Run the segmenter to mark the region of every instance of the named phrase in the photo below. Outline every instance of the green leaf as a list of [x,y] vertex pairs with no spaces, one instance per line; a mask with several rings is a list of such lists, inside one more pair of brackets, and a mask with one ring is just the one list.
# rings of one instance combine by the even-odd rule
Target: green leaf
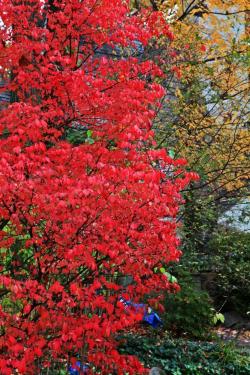
[[167,280],[171,283],[176,283],[177,282],[177,278],[172,275],[168,272],[164,272],[164,275],[169,279]]
[[87,138],[91,138],[92,134],[92,131],[91,130],[87,130]]
[[218,322],[224,323],[225,322],[225,318],[223,314],[220,313],[216,313],[213,318],[213,323],[216,324]]
[[174,158],[175,154],[174,150],[169,150],[169,152],[168,153],[171,158]]
[[221,320],[221,323],[224,323],[225,322],[225,318],[223,314],[219,313],[217,314],[217,318],[220,322]]

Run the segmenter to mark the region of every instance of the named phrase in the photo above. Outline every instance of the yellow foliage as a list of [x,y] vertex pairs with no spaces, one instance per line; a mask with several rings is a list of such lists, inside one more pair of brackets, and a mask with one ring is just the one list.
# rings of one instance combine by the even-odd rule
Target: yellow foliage
[[182,68],[183,76],[180,82],[175,81],[167,88],[176,99],[170,110],[162,110],[159,118],[155,124],[160,144],[164,144],[169,147],[174,147],[178,156],[187,158],[191,168],[197,170],[210,185],[214,192],[225,190],[235,195],[241,189],[245,188],[250,176],[250,164],[249,151],[250,147],[249,108],[249,69],[246,58],[248,47],[246,40],[249,35],[249,12],[245,11],[249,8],[249,1],[241,0],[230,1],[224,0],[190,1],[171,0],[165,1],[156,0],[142,2],[168,14],[169,10],[177,5],[178,9],[175,21],[171,25],[177,37],[170,47],[180,52],[177,62]]
[[[168,15],[171,9],[177,9],[174,22],[170,23],[177,38],[165,48],[167,56],[169,47],[178,52],[176,62],[182,70],[182,80],[175,80],[173,73],[166,88],[175,100],[165,103],[155,122],[155,126],[160,144],[170,148],[174,148],[177,156],[185,157],[188,161],[191,169],[198,171],[215,194],[224,191],[235,196],[245,187],[250,177],[250,158],[249,153],[250,145],[249,108],[249,79],[250,75],[247,40],[250,36],[250,22],[249,0],[141,0],[133,1],[133,7],[139,8],[143,6],[150,7],[154,10],[158,10]],[[162,47],[167,43],[164,39],[158,42]]]

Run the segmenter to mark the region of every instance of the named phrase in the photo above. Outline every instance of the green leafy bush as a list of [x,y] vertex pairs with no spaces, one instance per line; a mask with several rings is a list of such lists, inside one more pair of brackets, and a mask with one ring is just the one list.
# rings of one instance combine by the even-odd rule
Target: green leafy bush
[[250,272],[250,233],[245,233],[228,230],[222,230],[215,234],[213,238],[208,245],[208,250],[211,255],[211,267],[213,267],[217,275],[214,281],[216,288],[215,299],[220,303],[224,301],[233,309],[241,313],[247,313],[250,309],[249,303],[250,299],[250,282],[249,278]]
[[213,323],[214,312],[211,301],[207,292],[203,291],[196,287],[192,280],[190,275],[181,274],[180,277],[180,283],[181,289],[179,293],[166,295],[164,303],[165,307],[164,321],[165,329],[178,336],[185,334],[194,338],[205,338],[209,337],[209,331]]
[[158,367],[165,371],[166,375],[208,375],[212,374],[219,375],[248,375],[250,372],[250,360],[246,355],[238,353],[232,346],[219,343],[198,342],[190,341],[165,339],[161,341],[147,337],[137,336],[127,336],[122,342],[120,348],[120,352],[138,356],[147,368]]

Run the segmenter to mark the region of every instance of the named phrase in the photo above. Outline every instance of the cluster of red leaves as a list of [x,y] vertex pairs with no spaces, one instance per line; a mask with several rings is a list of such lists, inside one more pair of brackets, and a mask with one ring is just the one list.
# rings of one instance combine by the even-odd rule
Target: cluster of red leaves
[[[61,360],[78,352],[103,373],[139,373],[145,371],[136,359],[119,355],[116,349],[115,333],[135,324],[142,317],[137,314],[128,315],[117,298],[123,292],[118,281],[120,275],[131,275],[134,281],[126,290],[125,297],[137,301],[153,290],[160,293],[170,286],[166,277],[154,272],[154,268],[179,258],[175,219],[181,199],[180,192],[194,176],[182,170],[183,161],[174,161],[162,150],[154,150],[151,123],[164,91],[158,84],[148,82],[144,77],[161,75],[161,71],[151,61],[140,61],[132,54],[125,59],[98,55],[98,51],[104,46],[134,49],[138,40],[145,47],[151,38],[160,34],[172,35],[159,13],[130,16],[127,1],[107,0],[60,0],[48,1],[32,0],[26,1],[0,0],[1,33],[0,66],[2,78],[9,79],[8,89],[16,93],[18,100],[1,111],[0,134],[0,245],[1,249],[0,270],[0,371],[2,375],[39,373],[38,364],[49,365],[51,360]],[[65,137],[65,131],[74,126],[91,130],[92,142],[72,146]]]

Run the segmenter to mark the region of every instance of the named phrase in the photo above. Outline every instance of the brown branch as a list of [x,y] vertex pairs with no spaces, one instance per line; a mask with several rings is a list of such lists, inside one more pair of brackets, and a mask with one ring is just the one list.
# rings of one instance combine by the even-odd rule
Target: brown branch
[[225,13],[221,12],[217,12],[207,11],[201,12],[204,14],[211,14],[218,15],[227,16],[234,15],[242,13],[246,13],[250,11],[250,9],[246,9],[244,10],[237,11],[233,12],[230,12],[226,11]]
[[[181,21],[187,17],[193,9],[195,9],[197,5],[196,4],[194,5],[195,1],[196,0],[193,0],[187,7],[183,13],[177,20],[177,21]],[[193,5],[195,6],[193,7],[191,6]]]

